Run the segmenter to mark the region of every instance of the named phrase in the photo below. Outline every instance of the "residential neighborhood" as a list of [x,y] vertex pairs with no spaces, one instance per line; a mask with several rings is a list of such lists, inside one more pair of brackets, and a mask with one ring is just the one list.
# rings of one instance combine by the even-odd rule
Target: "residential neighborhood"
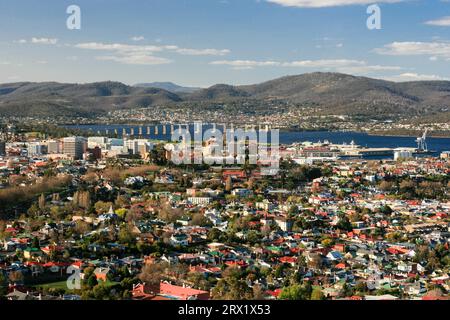
[[[261,175],[262,165],[227,166],[223,165],[174,165],[167,142],[102,138],[52,139],[9,132],[0,163],[0,297],[10,300],[327,300],[448,300],[450,288],[450,160],[445,152],[439,157],[429,156],[393,159],[335,158],[311,153],[310,145],[282,145],[279,173],[271,176]],[[32,152],[37,144],[47,151]],[[307,160],[299,163],[298,154]],[[53,145],[56,153],[48,152]]]

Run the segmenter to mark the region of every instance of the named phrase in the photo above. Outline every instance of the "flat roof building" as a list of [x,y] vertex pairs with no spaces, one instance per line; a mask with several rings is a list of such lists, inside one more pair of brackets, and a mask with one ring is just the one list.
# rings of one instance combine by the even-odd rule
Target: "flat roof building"
[[82,159],[83,155],[85,152],[87,148],[87,139],[82,137],[68,137],[63,139],[63,153],[70,156],[75,160],[79,160]]

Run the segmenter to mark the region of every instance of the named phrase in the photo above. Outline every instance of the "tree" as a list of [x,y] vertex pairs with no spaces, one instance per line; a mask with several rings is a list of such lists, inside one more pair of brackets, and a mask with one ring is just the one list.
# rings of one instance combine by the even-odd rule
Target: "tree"
[[40,246],[39,239],[35,237],[34,237],[32,241],[31,247],[34,248],[40,248]]
[[63,211],[61,210],[59,206],[52,206],[50,209],[50,214],[52,218],[56,220],[60,219],[63,214]]
[[334,243],[333,239],[329,238],[326,238],[322,240],[321,243],[324,247],[329,248],[334,244]]
[[344,216],[340,218],[339,221],[336,226],[339,229],[345,231],[351,231],[353,228],[350,221],[349,220],[347,216]]
[[9,273],[9,278],[10,282],[15,283],[19,283],[23,282],[24,278],[24,277],[21,271],[13,271]]
[[212,295],[214,299],[219,300],[249,300],[253,299],[253,291],[242,278],[243,275],[239,269],[235,267],[228,267],[223,273],[223,277],[219,281],[212,291]]
[[311,300],[324,300],[324,295],[321,289],[317,288],[314,288],[311,294]]
[[119,232],[118,237],[119,242],[123,244],[128,244],[128,245],[136,242],[136,238],[133,234],[128,225],[124,226],[122,226]]
[[290,216],[295,216],[299,214],[299,211],[298,206],[293,205],[293,206],[290,207],[288,212]]
[[212,228],[208,233],[207,237],[209,241],[215,242],[220,240],[220,239],[223,234],[220,230],[216,228]]
[[97,214],[102,214],[107,213],[112,206],[113,204],[110,202],[99,201],[95,203],[94,207]]
[[1,271],[0,274],[0,301],[8,292],[8,286],[7,280],[3,273]]
[[380,212],[386,215],[390,215],[393,211],[388,205],[385,205],[380,208]]
[[115,213],[122,219],[124,219],[127,213],[127,209],[123,208],[121,208],[115,211]]
[[250,230],[247,235],[247,240],[249,243],[254,244],[259,243],[261,239],[261,234],[258,232],[254,230]]
[[194,226],[205,226],[208,222],[204,215],[200,213],[193,214],[191,224]]
[[73,197],[73,203],[77,206],[86,210],[87,210],[90,208],[91,204],[91,196],[89,192],[87,191],[76,191]]
[[404,180],[400,182],[399,186],[400,192],[404,194],[409,198],[410,198],[414,197],[415,193],[416,184],[413,181],[409,180]]
[[349,284],[345,283],[344,284],[340,293],[341,296],[344,297],[348,297],[353,296],[354,292],[354,290]]
[[162,220],[163,220],[169,223],[171,222],[175,222],[183,215],[183,211],[180,209],[176,209],[172,208],[169,204],[165,204],[159,211],[158,213],[158,217]]
[[253,286],[253,299],[256,300],[264,300],[265,296],[264,291],[262,286],[258,284],[257,284]]
[[248,189],[253,190],[254,188],[255,183],[255,179],[252,177],[248,180],[247,185],[247,187]]
[[108,289],[108,287],[104,284],[98,284],[93,288],[92,292],[94,296],[95,300],[102,300],[107,299],[109,298],[111,293],[112,293],[112,290]]
[[125,196],[122,195],[118,195],[115,201],[115,203],[116,207],[120,208],[128,206],[130,203],[129,199]]
[[91,229],[91,228],[90,224],[84,221],[80,220],[79,220],[75,222],[75,224],[74,231],[78,234],[84,234],[90,231]]
[[201,290],[209,291],[211,287],[211,285],[209,281],[207,280],[203,274],[196,272],[190,272],[187,276],[187,280],[191,283],[192,283],[194,288]]
[[87,284],[89,288],[93,288],[94,287],[98,284],[97,277],[96,278],[95,274],[91,274],[87,280]]
[[38,205],[40,210],[43,211],[45,209],[46,205],[46,199],[44,194],[41,194],[38,200]]
[[323,262],[322,257],[318,254],[314,254],[311,261],[309,261],[309,266],[314,269],[318,270],[322,268],[323,264]]
[[283,288],[281,293],[280,294],[279,298],[283,300],[309,300],[310,296],[307,291],[305,287],[299,284],[295,284],[290,286]]
[[425,181],[420,183],[418,188],[416,190],[417,194],[422,197],[433,199],[435,199],[439,198],[443,191],[443,186],[441,182],[427,181]]
[[228,192],[231,192],[233,185],[231,176],[228,176],[226,180],[225,186],[225,190]]
[[162,280],[166,277],[166,271],[169,267],[168,263],[164,262],[160,262],[158,263],[148,264],[143,267],[142,270],[141,274],[139,274],[139,279],[150,285],[159,285]]
[[388,181],[383,180],[379,185],[378,188],[383,191],[391,191],[393,187],[393,183]]
[[27,212],[29,216],[38,216],[40,211],[38,204],[34,203],[30,206],[30,207]]
[[365,294],[363,293],[367,292],[367,286],[365,282],[363,281],[358,282],[355,286],[355,291],[360,294]]

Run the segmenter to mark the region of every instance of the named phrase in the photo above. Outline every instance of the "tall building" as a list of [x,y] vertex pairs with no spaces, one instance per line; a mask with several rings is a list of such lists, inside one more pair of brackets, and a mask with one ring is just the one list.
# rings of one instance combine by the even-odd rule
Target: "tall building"
[[87,141],[85,138],[81,137],[68,137],[63,139],[63,153],[72,157],[73,159],[78,160],[82,159],[83,155],[87,148]]
[[56,140],[50,140],[52,141],[48,141],[47,145],[48,145],[47,149],[49,154],[57,154],[61,153],[62,150],[60,141]]
[[0,156],[5,156],[6,154],[6,142],[2,141],[0,141]]
[[134,155],[139,154],[139,141],[137,140],[124,140],[124,152],[129,154]]
[[107,144],[108,142],[108,138],[106,137],[89,137],[88,140],[88,148],[93,149],[96,147],[103,148],[101,149],[106,149]]
[[42,155],[47,153],[47,146],[38,142],[32,142],[28,144],[28,154],[29,156],[33,156]]

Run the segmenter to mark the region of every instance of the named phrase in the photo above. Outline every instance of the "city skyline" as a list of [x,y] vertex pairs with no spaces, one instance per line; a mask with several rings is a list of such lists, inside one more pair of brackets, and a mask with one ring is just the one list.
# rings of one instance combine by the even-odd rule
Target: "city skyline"
[[[131,5],[122,1],[70,1],[30,3],[26,1],[0,4],[0,83],[28,81],[91,82],[110,80],[133,84],[141,82],[170,81],[183,85],[206,87],[217,83],[240,84],[258,83],[281,76],[319,71],[339,72],[396,81],[433,80],[448,80],[450,44],[448,37],[450,3],[443,1],[416,1],[386,0],[378,2],[381,12],[381,30],[368,30],[366,22],[369,17],[367,9],[371,2],[365,0],[323,1],[290,0],[228,1],[152,1]],[[81,8],[81,30],[70,30],[66,28],[67,7],[74,4]]]

